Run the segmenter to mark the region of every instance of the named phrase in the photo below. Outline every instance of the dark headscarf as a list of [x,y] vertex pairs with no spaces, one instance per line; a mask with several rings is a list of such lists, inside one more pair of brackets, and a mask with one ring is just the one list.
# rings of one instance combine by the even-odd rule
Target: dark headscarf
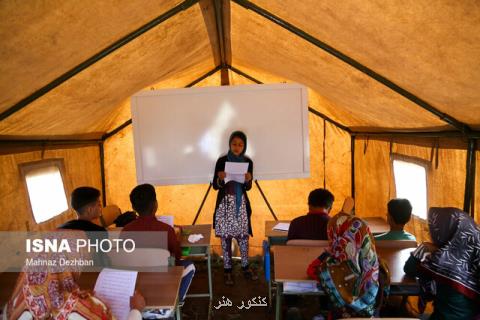
[[235,131],[230,135],[229,142],[229,149],[231,143],[234,138],[238,138],[242,140],[244,143],[244,148],[240,156],[241,158],[245,154],[247,147],[247,138],[245,134],[241,131]]
[[[245,158],[244,155],[246,151],[247,145],[247,138],[245,134],[241,131],[235,131],[230,135],[229,142],[229,150],[227,156],[227,160],[231,162],[245,162]],[[241,201],[243,193],[242,186],[240,183],[234,181],[234,188],[236,199],[236,215],[238,218],[239,210],[241,205]],[[234,155],[230,148],[231,143],[234,138],[240,138],[244,143],[244,147],[242,153],[238,156]]]
[[422,266],[433,274],[437,278],[449,284],[459,292],[473,299],[480,297],[480,229],[469,215],[457,208],[445,208],[431,207],[428,213],[428,222],[432,241],[439,248],[423,261]]

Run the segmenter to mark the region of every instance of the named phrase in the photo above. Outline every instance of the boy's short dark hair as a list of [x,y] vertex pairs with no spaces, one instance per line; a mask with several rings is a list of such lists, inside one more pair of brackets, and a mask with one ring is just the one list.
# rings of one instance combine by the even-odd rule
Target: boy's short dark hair
[[82,214],[83,208],[87,205],[97,201],[100,196],[100,191],[94,187],[82,186],[84,187],[79,187],[74,190],[71,195],[71,205],[74,210],[81,214]]
[[156,200],[156,194],[155,189],[152,185],[148,184],[142,184],[137,186],[131,191],[130,195],[130,199],[133,209],[141,215],[146,215],[150,214],[153,209],[154,204]]
[[410,220],[412,211],[412,207],[408,199],[404,199],[396,198],[398,199],[393,199],[388,202],[388,211],[389,215],[393,218],[393,220],[396,224],[405,225]]
[[332,193],[326,189],[320,188],[319,188],[310,192],[308,199],[308,205],[313,207],[317,207],[330,208],[332,207],[334,201],[334,197]]

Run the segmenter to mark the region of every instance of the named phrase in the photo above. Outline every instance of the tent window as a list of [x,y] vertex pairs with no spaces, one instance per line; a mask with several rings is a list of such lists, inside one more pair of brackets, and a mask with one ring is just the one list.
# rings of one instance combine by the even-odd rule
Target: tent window
[[426,219],[427,213],[427,176],[425,167],[416,163],[408,161],[393,159],[393,166],[396,191],[396,198],[405,198],[409,200],[413,208],[412,213],[422,219]]
[[62,176],[63,161],[59,159],[54,159],[25,164],[21,164],[21,171],[26,187],[32,212],[36,223],[44,222],[68,210],[68,205],[66,196],[66,192]]

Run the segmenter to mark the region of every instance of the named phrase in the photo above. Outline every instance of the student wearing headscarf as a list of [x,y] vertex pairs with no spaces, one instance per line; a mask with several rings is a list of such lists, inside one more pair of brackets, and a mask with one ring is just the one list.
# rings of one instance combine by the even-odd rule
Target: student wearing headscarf
[[[92,320],[97,319],[102,320],[109,319],[113,319],[110,309],[98,298],[86,291],[81,291],[75,280],[75,276],[70,272],[55,273],[41,272],[35,273],[22,273],[14,290],[12,297],[7,305],[6,312],[3,319],[15,320],[20,319],[24,320],[37,319],[75,319],[79,320],[84,319]],[[131,310],[127,320],[140,320],[142,317],[140,312],[145,308],[145,299],[136,291],[134,295],[130,300],[130,304]]]
[[[256,281],[258,277],[249,267],[248,259],[249,237],[252,233],[250,217],[252,212],[249,200],[246,192],[251,189],[253,176],[253,161],[245,155],[247,147],[247,137],[242,131],[234,131],[229,138],[229,150],[227,155],[221,157],[216,161],[213,183],[213,188],[218,191],[216,205],[213,220],[213,226],[216,236],[221,238],[222,247],[224,259],[224,269],[225,285],[234,285],[232,274],[232,255],[231,248],[232,240],[234,237],[239,245],[241,256],[241,264],[245,277]],[[248,163],[248,169],[246,174],[244,183],[233,181],[225,182],[226,175],[225,170],[225,166],[226,162],[241,162]]]
[[330,317],[336,318],[349,317],[370,317],[375,315],[383,299],[384,289],[388,288],[389,280],[388,267],[380,261],[375,250],[374,241],[367,224],[363,220],[344,213],[340,213],[330,219],[327,228],[327,233],[329,241],[329,246],[326,251],[309,265],[307,273],[312,279],[316,279],[328,296],[331,304],[331,312]]
[[[114,319],[110,309],[98,298],[89,292],[81,289],[77,283],[81,267],[75,266],[62,266],[57,262],[62,258],[85,258],[84,252],[74,250],[66,256],[62,253],[37,253],[32,259],[43,259],[57,261],[54,266],[38,266],[26,265],[20,274],[10,299],[3,311],[3,319],[14,320],[48,319],[69,320],[96,319],[103,320]],[[128,316],[128,320],[138,320],[142,319],[141,312],[145,307],[145,301],[141,293],[135,292],[134,296],[130,298],[130,304],[131,310]],[[73,232],[69,237],[66,233],[58,234],[62,239],[75,239],[79,233]]]
[[428,222],[432,243],[423,243],[414,251],[404,267],[405,273],[411,276],[418,276],[421,287],[421,295],[419,301],[420,311],[423,313],[426,301],[433,300],[434,310],[429,319],[480,319],[480,229],[469,215],[456,208],[445,208],[431,207],[428,213]]

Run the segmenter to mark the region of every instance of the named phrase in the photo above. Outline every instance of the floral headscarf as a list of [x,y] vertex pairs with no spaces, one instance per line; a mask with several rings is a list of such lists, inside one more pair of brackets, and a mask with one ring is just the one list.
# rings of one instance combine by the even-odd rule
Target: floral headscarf
[[379,275],[379,260],[375,250],[373,238],[366,223],[362,220],[351,215],[339,213],[329,221],[327,232],[329,240],[329,249],[311,264],[307,273],[312,277],[317,279],[330,298],[339,317],[359,316],[373,316],[375,311],[377,296],[380,290]]

